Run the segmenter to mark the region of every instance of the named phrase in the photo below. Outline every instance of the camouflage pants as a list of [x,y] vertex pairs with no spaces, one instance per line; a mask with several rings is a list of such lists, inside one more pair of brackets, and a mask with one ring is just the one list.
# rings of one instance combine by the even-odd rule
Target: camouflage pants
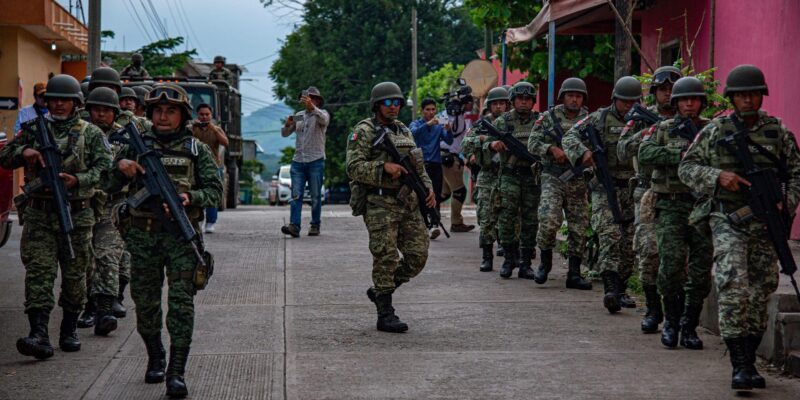
[[718,294],[719,319],[720,333],[723,338],[736,338],[752,334],[760,335],[765,332],[768,320],[767,305],[770,295],[777,290],[779,280],[777,258],[763,223],[751,221],[742,227],[734,225],[722,214],[712,213],[710,221],[714,248],[714,260],[716,264],[715,281]]
[[657,282],[659,293],[663,296],[669,296],[679,294],[683,291],[686,296],[685,300],[687,305],[702,305],[710,290],[713,247],[710,235],[702,233],[693,225],[689,225],[687,220],[692,208],[692,204],[673,200],[660,200],[659,205],[656,230],[657,234],[657,244],[660,256],[660,265]]
[[197,262],[192,248],[188,244],[179,242],[172,234],[160,232],[147,232],[132,227],[127,233],[125,239],[131,258],[132,272],[130,286],[131,296],[135,304],[137,320],[137,330],[143,338],[161,333],[163,316],[162,305],[162,290],[165,274],[168,280],[167,311],[166,322],[172,345],[179,347],[189,347],[191,343],[194,323],[194,309],[193,298],[196,292],[191,276]]
[[428,256],[429,238],[427,230],[418,209],[410,210],[404,206],[385,204],[385,199],[375,195],[368,195],[368,202],[366,212],[363,218],[369,234],[369,248],[373,258],[373,265],[372,276],[374,289],[379,294],[387,294],[395,291],[396,283],[405,283],[420,273],[424,267]]
[[[592,206],[591,225],[593,230],[598,236],[599,247],[598,264],[597,268],[601,273],[608,272],[617,272],[624,282],[632,275],[635,256],[633,250],[633,224],[631,223],[621,225],[614,222],[605,191],[601,187],[592,191]],[[617,197],[623,219],[632,219],[634,211],[634,204],[628,188],[616,188]]]
[[119,272],[119,279],[122,281],[130,282],[131,274],[131,257],[130,252],[125,249],[122,254],[120,259]]
[[61,272],[61,290],[57,304],[67,311],[78,313],[82,311],[87,298],[86,287],[86,274],[92,259],[92,233],[91,224],[94,220],[91,209],[85,209],[77,213],[73,213],[73,221],[76,226],[70,236],[75,258],[70,258],[64,237],[60,233],[56,214],[28,208],[24,212],[24,223],[20,246],[21,258],[26,271],[25,280],[25,312],[35,309],[51,311],[55,303],[53,289],[59,267]]
[[641,197],[645,190],[644,188],[638,187],[634,191],[635,213],[635,224],[633,242],[633,247],[636,258],[636,264],[638,268],[640,280],[642,286],[656,285],[660,262],[656,236],[656,223],[653,221],[641,221]]
[[537,245],[538,216],[537,214],[540,196],[540,187],[533,176],[522,176],[513,174],[501,173],[499,185],[500,195],[500,208],[498,216],[498,228],[500,243],[504,246],[518,243],[520,248],[527,248],[534,249]]
[[118,295],[120,265],[124,250],[124,243],[117,228],[112,224],[110,213],[114,204],[109,203],[101,206],[97,222],[93,228],[94,263],[90,273],[87,273],[87,284],[91,296],[100,295],[114,296]]
[[497,210],[498,198],[498,192],[496,188],[497,179],[497,175],[490,171],[483,169],[479,172],[477,191],[477,210],[478,223],[480,227],[480,247],[493,245],[497,238],[497,224],[498,214]]
[[542,193],[538,209],[538,215],[539,221],[537,239],[540,249],[546,250],[555,248],[557,234],[566,216],[568,232],[567,240],[568,244],[568,256],[582,257],[585,247],[585,237],[588,224],[586,187],[586,181],[577,177],[567,182],[563,182],[551,174],[546,173],[542,174]]

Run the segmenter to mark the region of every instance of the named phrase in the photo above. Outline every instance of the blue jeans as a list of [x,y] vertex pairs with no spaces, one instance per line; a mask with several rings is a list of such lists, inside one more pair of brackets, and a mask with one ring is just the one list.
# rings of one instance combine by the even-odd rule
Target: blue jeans
[[311,221],[311,225],[319,225],[321,221],[321,188],[323,179],[324,163],[324,159],[319,159],[311,162],[304,163],[293,161],[290,169],[292,188],[292,194],[290,202],[290,223],[300,227],[301,221],[301,213],[306,182],[308,182],[309,189],[311,197],[311,206],[312,210]]
[[[206,223],[211,224],[215,224],[217,220],[218,216],[218,207],[208,207],[205,209],[206,213]],[[222,179],[224,172],[224,168],[218,168],[217,175]],[[223,182],[224,185],[224,179]]]

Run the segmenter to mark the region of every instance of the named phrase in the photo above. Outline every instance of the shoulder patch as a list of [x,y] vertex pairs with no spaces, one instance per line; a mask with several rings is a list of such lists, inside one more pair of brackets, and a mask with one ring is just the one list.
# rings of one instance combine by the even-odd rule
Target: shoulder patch
[[349,139],[351,141],[356,141],[358,137],[357,133],[355,130],[351,132]]
[[654,125],[647,129],[643,135],[643,139],[645,139],[653,135],[656,131],[657,125]]

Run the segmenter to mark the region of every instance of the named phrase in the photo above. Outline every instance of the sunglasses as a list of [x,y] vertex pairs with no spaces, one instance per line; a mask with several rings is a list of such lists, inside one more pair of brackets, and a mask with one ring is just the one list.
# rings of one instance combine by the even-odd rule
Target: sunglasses
[[652,80],[652,84],[656,86],[663,84],[668,81],[671,83],[675,83],[679,79],[681,78],[681,75],[673,71],[664,71],[654,75]]
[[402,102],[402,99],[384,99],[381,104],[385,106],[385,107],[389,107],[393,106],[397,107],[401,106]]
[[168,102],[180,103],[187,102],[187,98],[184,93],[176,89],[168,87],[158,87],[148,92],[145,98],[145,102],[148,103],[158,102],[164,100]]

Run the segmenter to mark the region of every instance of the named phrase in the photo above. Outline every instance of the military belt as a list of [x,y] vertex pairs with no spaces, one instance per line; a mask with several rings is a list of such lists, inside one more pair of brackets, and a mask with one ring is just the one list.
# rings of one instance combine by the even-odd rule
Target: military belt
[[685,202],[690,203],[694,203],[696,199],[692,193],[688,192],[678,192],[676,193],[657,193],[658,199],[661,200],[668,200]]
[[547,164],[546,166],[545,164],[542,171],[551,175],[558,177],[560,176],[567,171],[571,169],[572,168],[565,167],[561,167],[554,164]]
[[391,188],[370,187],[367,191],[368,194],[371,194],[381,196],[397,197],[401,189]]
[[525,177],[530,176],[534,176],[530,166],[512,166],[504,165],[502,168],[502,173],[507,174]]
[[[618,188],[628,188],[629,186],[629,179],[623,179],[616,178],[612,179],[615,187]],[[599,187],[602,185],[600,181],[595,177],[590,181],[590,185],[593,187]]]
[[163,226],[159,220],[157,219],[142,217],[131,217],[131,227],[133,227],[146,232],[152,232],[154,233],[163,231]]
[[[49,198],[33,198],[29,200],[28,207],[38,210],[50,213],[51,212],[56,212],[57,208],[53,200]],[[84,209],[91,207],[91,203],[90,199],[80,199],[76,200],[69,200],[71,212],[78,212]]]

